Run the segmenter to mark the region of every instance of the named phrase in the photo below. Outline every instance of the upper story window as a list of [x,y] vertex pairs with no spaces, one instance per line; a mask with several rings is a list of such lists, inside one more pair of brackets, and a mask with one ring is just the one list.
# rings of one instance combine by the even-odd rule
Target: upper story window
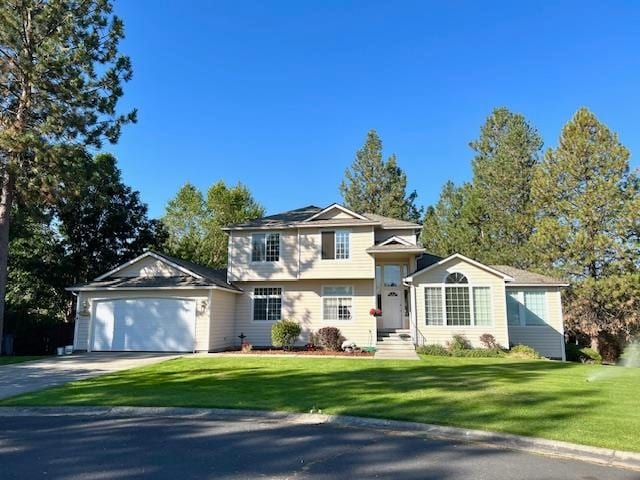
[[252,235],[252,262],[275,262],[279,261],[280,251],[280,233],[257,233]]
[[447,276],[444,283],[441,287],[424,287],[425,317],[425,325],[436,326],[446,325],[451,326],[492,326],[491,299],[491,287],[470,285],[466,276],[458,272],[454,272]]
[[334,231],[323,231],[321,234],[321,259],[340,259],[342,260],[350,258],[350,232],[347,230],[338,230]]

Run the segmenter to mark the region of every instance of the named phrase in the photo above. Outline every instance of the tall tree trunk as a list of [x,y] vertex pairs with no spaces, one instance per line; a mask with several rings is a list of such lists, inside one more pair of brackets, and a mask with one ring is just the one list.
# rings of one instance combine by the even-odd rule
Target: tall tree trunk
[[8,250],[9,250],[9,236],[11,209],[13,201],[15,185],[15,174],[8,169],[3,174],[0,196],[0,354],[2,349],[4,325],[5,297],[7,282]]

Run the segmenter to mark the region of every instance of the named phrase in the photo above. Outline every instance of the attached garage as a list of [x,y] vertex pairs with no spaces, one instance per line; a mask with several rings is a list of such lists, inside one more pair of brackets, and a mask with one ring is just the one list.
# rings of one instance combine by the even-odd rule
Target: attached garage
[[80,351],[111,352],[185,352],[210,351],[218,346],[231,344],[234,338],[233,319],[235,312],[235,298],[241,291],[226,281],[226,271],[212,269],[154,252],[147,253],[97,278],[92,282],[68,288],[77,296],[77,306],[74,348]]
[[98,300],[94,302],[92,342],[91,351],[115,351],[190,352],[196,350],[195,338],[196,322],[196,301],[192,299],[156,298],[132,298],[130,299]]

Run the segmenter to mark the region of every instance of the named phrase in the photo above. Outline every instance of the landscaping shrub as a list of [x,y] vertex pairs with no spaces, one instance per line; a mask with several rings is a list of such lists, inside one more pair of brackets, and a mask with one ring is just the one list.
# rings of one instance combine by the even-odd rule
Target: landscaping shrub
[[289,348],[293,345],[295,341],[301,333],[301,326],[296,322],[289,320],[280,320],[273,324],[271,333],[272,335],[272,344],[277,347]]
[[344,339],[339,329],[335,327],[324,327],[319,329],[316,336],[319,343],[323,348],[333,351],[340,351],[342,343]]
[[451,352],[451,356],[456,357],[484,358],[489,358],[502,357],[506,354],[500,349],[492,348],[494,349],[482,348],[473,348],[471,349],[467,349],[455,350]]
[[437,344],[428,344],[420,346],[416,349],[417,353],[426,355],[439,356],[450,356],[449,352],[444,346]]
[[586,363],[602,363],[602,356],[596,351],[588,347],[581,347],[573,343],[567,343],[565,347],[567,361]]
[[498,343],[493,335],[488,333],[483,333],[479,338],[480,342],[484,345],[486,349],[491,350],[500,350],[501,348],[500,344]]
[[453,335],[452,340],[448,342],[447,347],[450,352],[461,350],[467,350],[472,348],[470,341],[463,335],[457,334],[458,335]]
[[513,346],[507,354],[509,358],[524,359],[538,359],[543,358],[536,350],[529,346],[519,344],[514,346]]

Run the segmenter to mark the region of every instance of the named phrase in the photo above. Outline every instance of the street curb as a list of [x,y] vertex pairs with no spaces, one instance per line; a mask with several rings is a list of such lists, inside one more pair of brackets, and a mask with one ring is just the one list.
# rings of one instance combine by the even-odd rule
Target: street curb
[[349,416],[328,415],[317,413],[294,413],[274,411],[204,408],[158,407],[0,407],[0,417],[66,416],[71,415],[110,417],[164,417],[199,418],[277,421],[295,424],[313,425],[324,424],[380,430],[398,434],[425,435],[434,438],[483,444],[487,446],[587,462],[618,468],[640,471],[640,453],[615,450],[531,437],[469,429],[411,422]]

